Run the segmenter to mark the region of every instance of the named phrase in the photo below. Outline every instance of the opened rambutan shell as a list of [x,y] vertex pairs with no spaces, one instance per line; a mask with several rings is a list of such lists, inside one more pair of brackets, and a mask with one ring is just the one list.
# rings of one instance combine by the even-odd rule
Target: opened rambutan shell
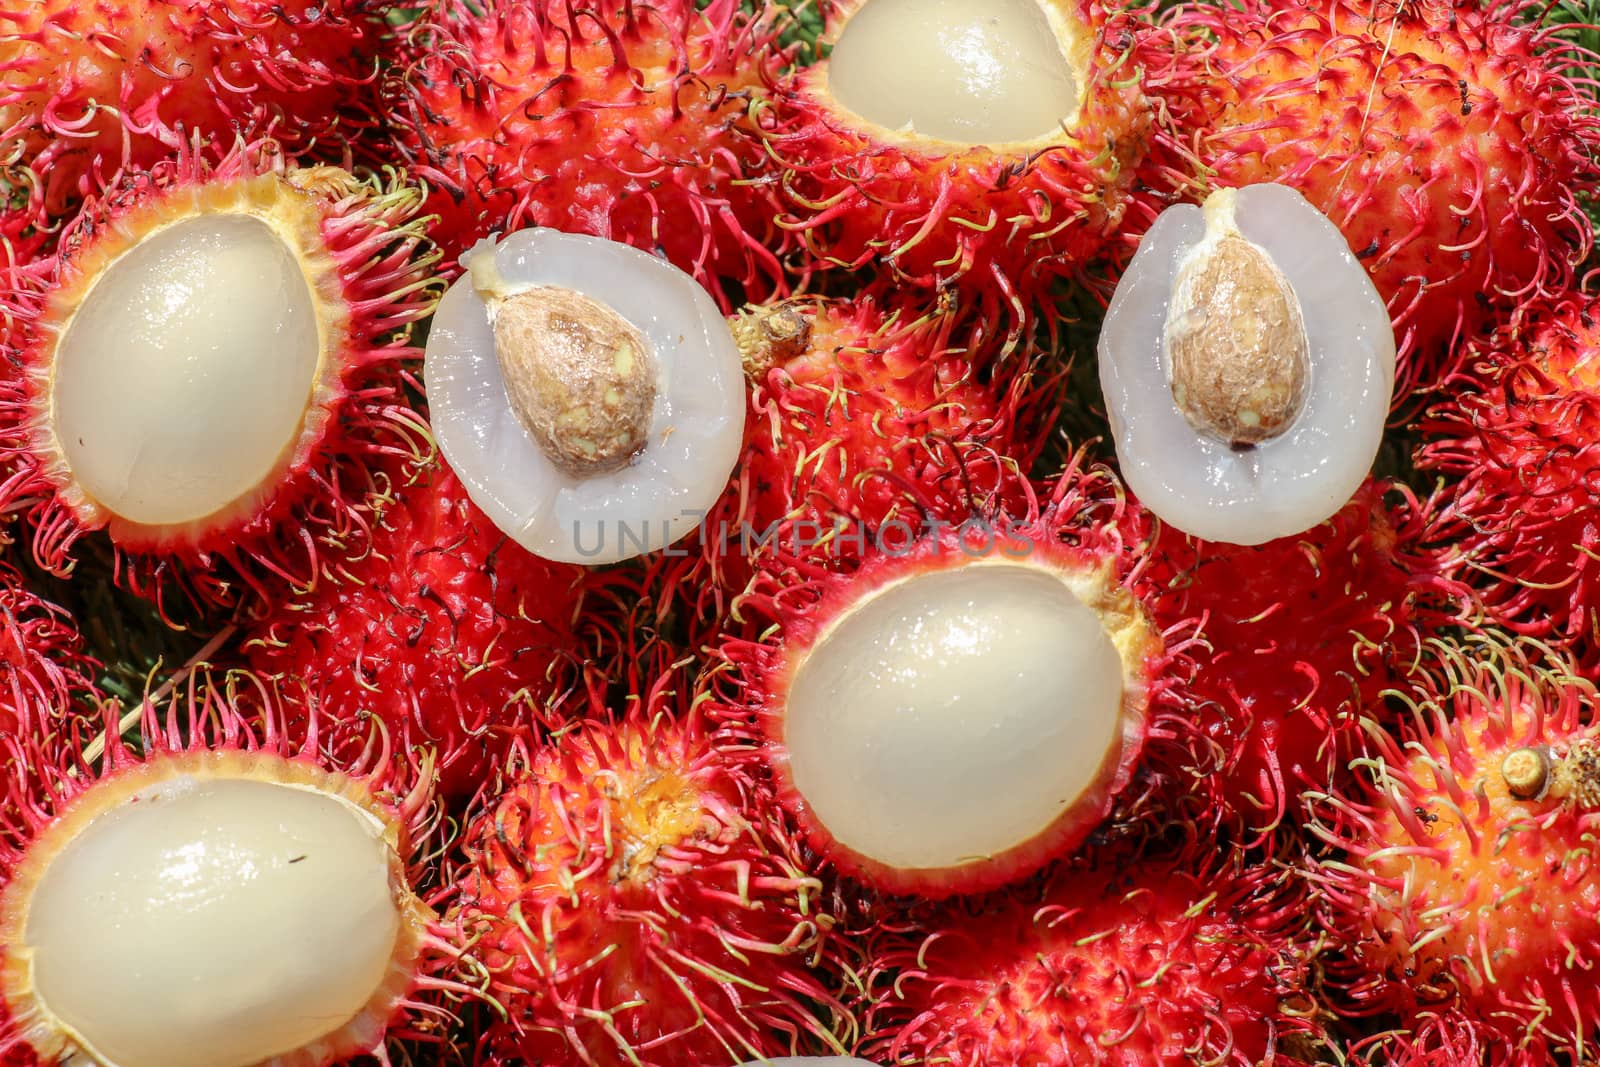
[[487,994],[503,1007],[503,1019],[481,1041],[497,1060],[593,1067],[676,1067],[689,1063],[728,1063],[795,1052],[798,1046],[842,1050],[850,1025],[834,990],[832,924],[822,887],[757,786],[715,752],[678,673],[655,677],[629,712],[612,722],[603,711],[533,751],[515,750],[500,781],[504,791],[477,809],[465,833],[463,865],[446,899],[461,937],[489,974]]
[[718,277],[735,279],[752,299],[783,287],[782,273],[772,248],[782,248],[782,235],[770,225],[774,207],[753,205],[769,196],[760,150],[733,136],[767,70],[782,60],[771,17],[745,14],[733,0],[673,0],[644,4],[574,5],[564,0],[497,0],[481,7],[457,0],[434,0],[411,27],[383,93],[395,131],[394,152],[434,190],[427,207],[440,218],[431,231],[450,261],[490,232],[543,226],[614,240],[662,254],[716,292]]
[[[20,373],[0,384],[0,452],[12,470],[2,492],[8,507],[27,511],[38,561],[58,573],[71,569],[73,544],[86,531],[105,528],[128,564],[129,582],[137,588],[160,585],[151,577],[179,558],[200,576],[224,561],[251,577],[271,572],[307,582],[321,553],[345,551],[362,526],[340,477],[360,477],[359,462],[337,471],[340,458],[419,453],[425,448],[426,426],[402,399],[400,363],[419,354],[407,344],[411,324],[428,314],[435,298],[418,212],[422,193],[394,177],[363,179],[332,167],[291,168],[273,143],[238,144],[214,166],[192,150],[147,172],[129,172],[66,230],[43,293],[39,270],[11,271]],[[224,577],[202,577],[196,584],[216,600],[228,596]]]
[[1289,1],[1250,0],[1240,5],[1182,4],[1167,16],[1192,78],[1175,78],[1168,105],[1175,125],[1187,129],[1187,146],[1167,177],[1200,196],[1210,188],[1274,181],[1295,188],[1339,226],[1390,308],[1400,349],[1396,403],[1446,374],[1464,338],[1532,296],[1563,290],[1592,245],[1591,227],[1576,201],[1596,181],[1600,122],[1580,87],[1582,55],[1539,24],[1540,7],[1515,1],[1485,5],[1441,0],[1396,4],[1387,0]]

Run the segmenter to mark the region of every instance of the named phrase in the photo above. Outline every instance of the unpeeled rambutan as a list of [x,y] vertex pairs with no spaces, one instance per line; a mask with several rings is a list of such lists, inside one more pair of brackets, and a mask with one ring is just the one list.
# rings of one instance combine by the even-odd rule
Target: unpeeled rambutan
[[63,609],[32,592],[21,574],[8,563],[0,563],[0,736],[24,735],[57,728],[60,722],[76,713],[75,701],[93,699],[97,663],[85,654],[83,639],[73,618]]
[[624,716],[609,721],[601,704],[590,719],[533,750],[516,749],[499,781],[503,792],[477,809],[465,833],[463,864],[446,898],[452,917],[490,978],[486,994],[502,1005],[503,1020],[481,1040],[495,1060],[593,1067],[676,1067],[689,1063],[725,1063],[795,1052],[801,1042],[842,1051],[851,1026],[826,975],[837,948],[826,898],[770,802],[741,771],[716,753],[677,671],[655,677]]
[[385,472],[365,550],[279,601],[243,645],[253,669],[275,680],[291,707],[309,706],[340,719],[375,716],[409,747],[434,749],[445,794],[470,794],[502,759],[512,736],[532,722],[547,701],[573,682],[578,649],[573,629],[585,582],[582,568],[539,559],[508,538],[473,505],[454,473],[439,463],[414,475],[404,469]]
[[[418,355],[408,344],[410,325],[428,314],[435,297],[418,211],[422,192],[395,177],[361,178],[334,167],[291,168],[271,141],[237,145],[213,166],[191,149],[147,172],[129,172],[66,229],[42,294],[40,270],[10,271],[17,367],[0,384],[0,451],[10,471],[1,493],[9,509],[25,509],[33,525],[33,549],[41,564],[60,573],[70,569],[73,543],[86,531],[105,528],[130,565],[136,587],[178,558],[204,572],[220,559],[248,572],[247,563],[306,580],[320,552],[341,551],[361,526],[340,480],[361,472],[336,470],[338,457],[421,452],[427,429],[401,396],[400,362]],[[220,597],[226,578],[215,578],[208,590]]]
[[1168,16],[1192,75],[1169,101],[1175,123],[1190,129],[1174,180],[1200,193],[1212,188],[1272,181],[1294,187],[1336,223],[1370,272],[1391,313],[1400,350],[1397,402],[1448,370],[1461,339],[1533,295],[1563,290],[1592,243],[1591,227],[1576,200],[1599,176],[1600,119],[1580,87],[1584,56],[1539,23],[1545,8],[1522,0],[1394,2],[1390,0],[1250,0],[1229,6],[1183,3]]
[[1370,728],[1370,757],[1359,762],[1359,784],[1311,798],[1316,834],[1336,851],[1314,858],[1309,870],[1330,942],[1344,947],[1349,965],[1333,972],[1343,1009],[1358,1015],[1395,1011],[1406,1022],[1455,1011],[1509,1037],[1515,1045],[1560,1051],[1580,1062],[1594,1057],[1595,958],[1600,940],[1600,884],[1592,876],[1593,811],[1600,802],[1600,742],[1592,725],[1596,690],[1545,648],[1527,640],[1513,643],[1488,631],[1457,646],[1433,641],[1404,698],[1411,711],[1396,733]]
[[295,155],[317,148],[337,159],[354,123],[351,94],[377,77],[376,50],[384,30],[383,5],[365,0],[29,0],[0,9],[0,158],[17,159],[47,179],[47,202],[52,214],[63,214],[120,169],[148,170],[196,134],[206,141],[272,132]]
[[872,947],[865,1054],[888,1064],[937,1063],[957,1067],[1081,1067],[1179,1067],[1199,1063],[1237,1067],[1298,1062],[1291,1049],[1311,1050],[1322,1037],[1308,983],[1313,941],[1303,885],[1276,868],[1188,859],[1139,860],[1117,869],[1108,864],[1064,866],[1035,884],[926,913],[880,937]]
[[489,232],[544,226],[614,240],[662,254],[715,291],[717,277],[737,279],[752,298],[782,287],[782,272],[771,249],[783,243],[769,221],[773,208],[752,209],[756,198],[767,196],[760,151],[731,135],[767,69],[782,60],[770,15],[751,16],[734,0],[575,4],[567,0],[494,0],[486,5],[434,0],[411,27],[385,88],[385,109],[393,118],[395,152],[435,190],[427,208],[441,217],[432,231],[450,261]]
[[[92,742],[79,723],[0,740],[0,1057],[132,1067],[209,1067],[222,1062],[314,1067],[383,1049],[386,1034],[433,1030],[426,992],[459,986],[440,974],[454,954],[428,907],[416,897],[418,847],[433,828],[429,764],[393,752],[380,736],[355,760],[334,764],[319,749],[319,720],[293,733],[256,692],[237,703],[232,689],[191,686],[164,709],[145,703],[134,743],[121,738],[115,705],[108,709],[101,737]],[[104,745],[103,763],[86,751]]]

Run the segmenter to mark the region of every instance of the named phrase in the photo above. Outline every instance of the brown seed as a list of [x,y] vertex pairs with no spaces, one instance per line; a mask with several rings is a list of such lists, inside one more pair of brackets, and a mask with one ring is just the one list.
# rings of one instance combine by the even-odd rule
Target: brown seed
[[1185,265],[1179,274],[1167,330],[1173,397],[1180,409],[1193,427],[1234,445],[1256,445],[1287,431],[1303,406],[1309,379],[1309,346],[1297,299],[1287,280],[1261,249],[1235,232],[1221,237],[1212,249]]
[[611,308],[575,291],[554,287],[536,287],[502,297],[494,306],[493,323],[498,356],[510,400],[521,422],[559,468],[577,478],[606,474],[626,466],[646,445],[656,397],[658,369],[657,357],[641,333]]

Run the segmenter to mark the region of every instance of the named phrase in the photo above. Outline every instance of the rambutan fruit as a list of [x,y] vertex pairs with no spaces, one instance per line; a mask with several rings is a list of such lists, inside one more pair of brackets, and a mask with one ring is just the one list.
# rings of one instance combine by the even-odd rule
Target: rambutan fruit
[[1144,860],[1115,869],[1108,864],[1063,866],[1042,880],[987,897],[945,905],[883,935],[872,947],[864,1054],[889,1064],[936,1063],[957,1067],[1081,1067],[1183,1067],[1199,1063],[1237,1067],[1298,1062],[1291,1050],[1315,1048],[1323,1037],[1308,984],[1313,938],[1303,885],[1274,867],[1189,859]]
[[771,804],[736,766],[718,756],[677,671],[655,677],[626,714],[609,721],[603,705],[591,708],[590,718],[535,750],[515,749],[501,779],[502,793],[475,812],[464,835],[464,864],[448,896],[451,916],[490,978],[486,994],[501,1005],[504,1017],[480,1041],[498,1060],[589,1067],[679,1067],[795,1053],[797,1045],[845,1051],[851,1024],[828,977],[837,948],[825,894]]
[[807,252],[820,266],[887,267],[900,282],[929,287],[961,281],[986,318],[1027,319],[1030,300],[1057,277],[1074,272],[1115,234],[1131,196],[1134,173],[1152,135],[1152,109],[1144,89],[1142,63],[1159,56],[1133,12],[1092,0],[944,0],[930,5],[898,0],[827,0],[819,6],[826,22],[820,43],[831,55],[778,79],[757,115],[760,136],[781,171],[787,211],[781,223],[802,237]]
[[1435,547],[1439,501],[1419,500],[1401,485],[1369,480],[1338,514],[1304,534],[1250,547],[1204,543],[1165,526],[1158,530],[1146,579],[1147,603],[1158,626],[1199,618],[1202,644],[1191,653],[1198,667],[1189,688],[1191,728],[1182,731],[1196,785],[1208,796],[1208,810],[1239,818],[1255,835],[1271,833],[1286,816],[1301,817],[1300,796],[1305,789],[1328,790],[1333,778],[1361,748],[1362,722],[1385,690],[1405,679],[1425,640],[1453,620],[1470,617],[1470,594],[1446,575],[1447,566]]
[[1354,1014],[1398,1013],[1402,1020],[1458,1011],[1521,1043],[1542,1044],[1579,1062],[1594,1059],[1595,958],[1600,940],[1600,885],[1592,876],[1593,809],[1600,803],[1600,742],[1593,726],[1596,688],[1543,646],[1483,632],[1455,645],[1433,641],[1403,698],[1411,711],[1395,733],[1369,729],[1370,757],[1359,761],[1360,782],[1311,799],[1314,833],[1334,850],[1313,859],[1309,870],[1330,942],[1344,947],[1350,966],[1331,971],[1343,1010]]
[[56,728],[62,720],[76,713],[75,701],[95,698],[94,680],[98,664],[85,654],[83,638],[73,618],[63,609],[32,592],[21,574],[8,563],[0,563],[0,737],[22,735]]
[[1539,294],[1563,290],[1591,246],[1591,228],[1575,199],[1600,176],[1600,119],[1582,85],[1586,57],[1541,24],[1544,6],[1516,0],[1482,4],[1451,0],[1396,3],[1391,0],[1250,0],[1225,6],[1196,2],[1180,4],[1164,24],[1180,38],[1178,50],[1194,74],[1168,102],[1176,124],[1189,129],[1177,181],[1199,196],[1213,188],[1274,181],[1294,188],[1337,224],[1386,301],[1400,345],[1396,402],[1443,376],[1462,341],[1490,319]]
[[272,133],[292,155],[319,149],[324,156],[340,159],[348,132],[371,119],[357,120],[351,94],[377,78],[376,51],[384,30],[384,5],[362,0],[162,0],[26,0],[0,10],[0,157],[19,161],[46,179],[46,201],[52,215],[66,214],[119,170],[149,170],[196,135],[206,142]]
[[727,750],[769,768],[781,798],[817,850],[844,872],[879,889],[934,897],[989,889],[1026,875],[1078,845],[1103,818],[1133,773],[1155,705],[1162,706],[1178,678],[1179,647],[1166,645],[1132,590],[1144,549],[1122,538],[1126,504],[1109,470],[1074,468],[1061,478],[1047,504],[993,520],[978,517],[883,524],[866,550],[838,556],[839,537],[791,546],[763,563],[736,610],[760,636],[730,635],[720,643],[721,675],[713,705]]
[[423,469],[408,485],[407,471],[395,471],[382,478],[386,500],[373,504],[374,517],[364,552],[282,599],[243,644],[253,671],[277,680],[278,688],[293,707],[305,703],[341,720],[374,715],[409,747],[430,746],[436,754],[444,794],[471,793],[501,760],[512,734],[532,720],[536,709],[570,683],[578,654],[573,628],[583,591],[583,569],[537,558],[503,535],[471,502],[457,478],[442,464]]
[[427,209],[441,218],[432,231],[450,261],[490,232],[541,226],[613,240],[661,254],[717,292],[716,278],[735,279],[752,299],[782,288],[782,270],[770,247],[782,248],[782,235],[772,227],[773,206],[753,207],[770,193],[759,148],[734,135],[767,71],[782,59],[771,14],[750,15],[734,0],[655,0],[651,3],[572,4],[569,0],[433,0],[411,26],[384,91],[399,158],[434,190]]
[[1600,538],[1591,517],[1594,480],[1600,472],[1600,384],[1594,356],[1600,348],[1599,302],[1575,293],[1552,303],[1530,307],[1521,326],[1506,327],[1473,353],[1469,366],[1452,381],[1452,397],[1431,407],[1422,423],[1425,439],[1416,456],[1419,467],[1452,476],[1444,537],[1457,546],[1455,571],[1474,586],[1490,618],[1504,627],[1563,645],[1588,663],[1600,650],[1600,568],[1594,553]]
[[439,974],[454,955],[430,911],[416,896],[416,848],[432,828],[428,766],[392,752],[380,737],[360,760],[334,765],[319,751],[317,723],[293,737],[255,692],[243,712],[232,692],[195,685],[162,710],[147,701],[134,743],[121,739],[114,705],[105,719],[104,760],[89,756],[83,729],[64,729],[5,738],[0,748],[0,1055],[113,1067],[216,1067],[221,1064],[312,1067],[382,1050],[385,1034],[432,1028],[424,993],[455,986]]
[[[105,528],[134,575],[155,573],[177,559],[203,574],[220,560],[246,571],[249,562],[303,581],[317,569],[316,556],[350,538],[359,525],[335,468],[338,457],[421,452],[427,428],[400,395],[399,362],[419,354],[408,343],[410,325],[430,312],[435,296],[418,210],[421,192],[393,177],[364,179],[332,167],[290,168],[272,142],[240,143],[214,166],[190,150],[146,173],[126,173],[104,200],[90,205],[63,234],[45,299],[11,301],[26,312],[18,325],[20,372],[0,384],[0,453],[12,471],[2,489],[8,510],[25,510],[33,523],[33,553],[51,571],[70,570],[72,545],[86,531]],[[14,269],[11,283],[26,286],[36,277]]]

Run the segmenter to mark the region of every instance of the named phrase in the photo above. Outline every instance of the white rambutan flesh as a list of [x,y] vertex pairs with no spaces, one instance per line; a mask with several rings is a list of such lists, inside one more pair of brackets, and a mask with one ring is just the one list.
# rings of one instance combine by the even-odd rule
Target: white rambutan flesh
[[213,514],[261,484],[283,463],[297,438],[317,376],[322,347],[315,299],[293,250],[263,220],[247,214],[208,214],[186,219],[151,234],[119,257],[98,277],[60,337],[54,371],[54,429],[74,476],[91,498],[128,520],[153,525],[183,524]]
[[869,0],[844,24],[827,64],[827,88],[837,104],[885,130],[960,144],[1021,142],[1054,136],[1075,120],[1078,104],[1078,82],[1062,48],[1057,26],[1038,0]]
[[1170,525],[1208,540],[1250,545],[1299,533],[1325,520],[1345,504],[1367,476],[1381,440],[1394,380],[1395,344],[1389,315],[1372,282],[1336,227],[1293,189],[1267,184],[1214,192],[1203,207],[1180,205],[1167,209],[1145,235],[1110,304],[1099,340],[1100,375],[1123,475],[1143,503]]
[[442,450],[476,504],[508,535],[539,556],[565,562],[602,564],[667,547],[692,530],[726,485],[742,441],[745,404],[743,371],[732,335],[707,291],[665,261],[614,242],[538,228],[480,243],[461,259],[468,272],[443,297],[427,343],[425,371],[432,423]]

